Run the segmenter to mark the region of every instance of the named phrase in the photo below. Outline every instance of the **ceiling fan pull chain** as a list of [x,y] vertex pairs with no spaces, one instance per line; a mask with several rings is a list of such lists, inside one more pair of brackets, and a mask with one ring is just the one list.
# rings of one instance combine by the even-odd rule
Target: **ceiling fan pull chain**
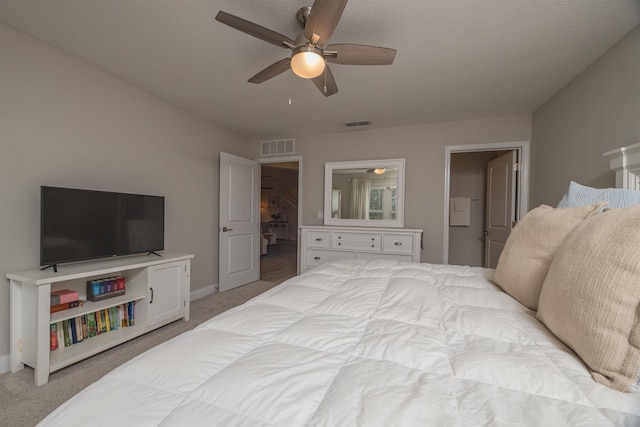
[[327,67],[325,67],[324,72],[324,85],[323,89],[326,94],[328,91],[326,83],[327,79]]

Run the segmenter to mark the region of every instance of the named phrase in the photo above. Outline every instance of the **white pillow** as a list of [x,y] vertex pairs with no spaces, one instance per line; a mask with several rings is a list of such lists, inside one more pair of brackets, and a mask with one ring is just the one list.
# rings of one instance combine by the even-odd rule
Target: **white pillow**
[[603,201],[610,202],[606,209],[622,208],[634,205],[640,204],[640,191],[629,190],[616,188],[597,189],[581,185],[571,180],[568,191],[563,197],[557,207],[559,208],[576,207],[588,205]]

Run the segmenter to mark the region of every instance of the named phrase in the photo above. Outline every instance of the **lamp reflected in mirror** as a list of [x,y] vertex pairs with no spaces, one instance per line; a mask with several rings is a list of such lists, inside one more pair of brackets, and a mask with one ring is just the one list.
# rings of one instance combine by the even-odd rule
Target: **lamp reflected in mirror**
[[404,159],[349,162],[334,162],[325,164],[325,225],[355,225],[389,227],[402,227],[404,222],[403,214],[404,210]]

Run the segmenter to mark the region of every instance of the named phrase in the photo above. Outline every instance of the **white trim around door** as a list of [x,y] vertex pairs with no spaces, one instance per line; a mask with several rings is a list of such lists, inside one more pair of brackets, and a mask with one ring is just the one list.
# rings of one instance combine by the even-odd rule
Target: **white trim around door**
[[516,221],[518,221],[528,212],[529,196],[530,168],[530,141],[518,141],[514,142],[503,142],[476,144],[445,146],[445,177],[444,200],[443,204],[444,208],[443,252],[443,264],[448,264],[449,244],[449,218],[450,178],[451,155],[455,153],[460,153],[490,151],[517,150],[519,154],[519,169],[520,173],[517,187],[518,201],[516,216]]

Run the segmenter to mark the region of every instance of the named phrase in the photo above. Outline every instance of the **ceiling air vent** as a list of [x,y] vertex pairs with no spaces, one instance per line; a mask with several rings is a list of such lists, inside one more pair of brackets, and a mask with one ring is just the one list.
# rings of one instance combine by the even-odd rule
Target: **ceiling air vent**
[[350,127],[367,126],[371,125],[371,121],[369,120],[362,120],[360,121],[356,121],[346,122],[343,124],[347,127]]
[[268,156],[290,154],[294,154],[294,139],[284,139],[280,140],[261,141],[261,156]]

